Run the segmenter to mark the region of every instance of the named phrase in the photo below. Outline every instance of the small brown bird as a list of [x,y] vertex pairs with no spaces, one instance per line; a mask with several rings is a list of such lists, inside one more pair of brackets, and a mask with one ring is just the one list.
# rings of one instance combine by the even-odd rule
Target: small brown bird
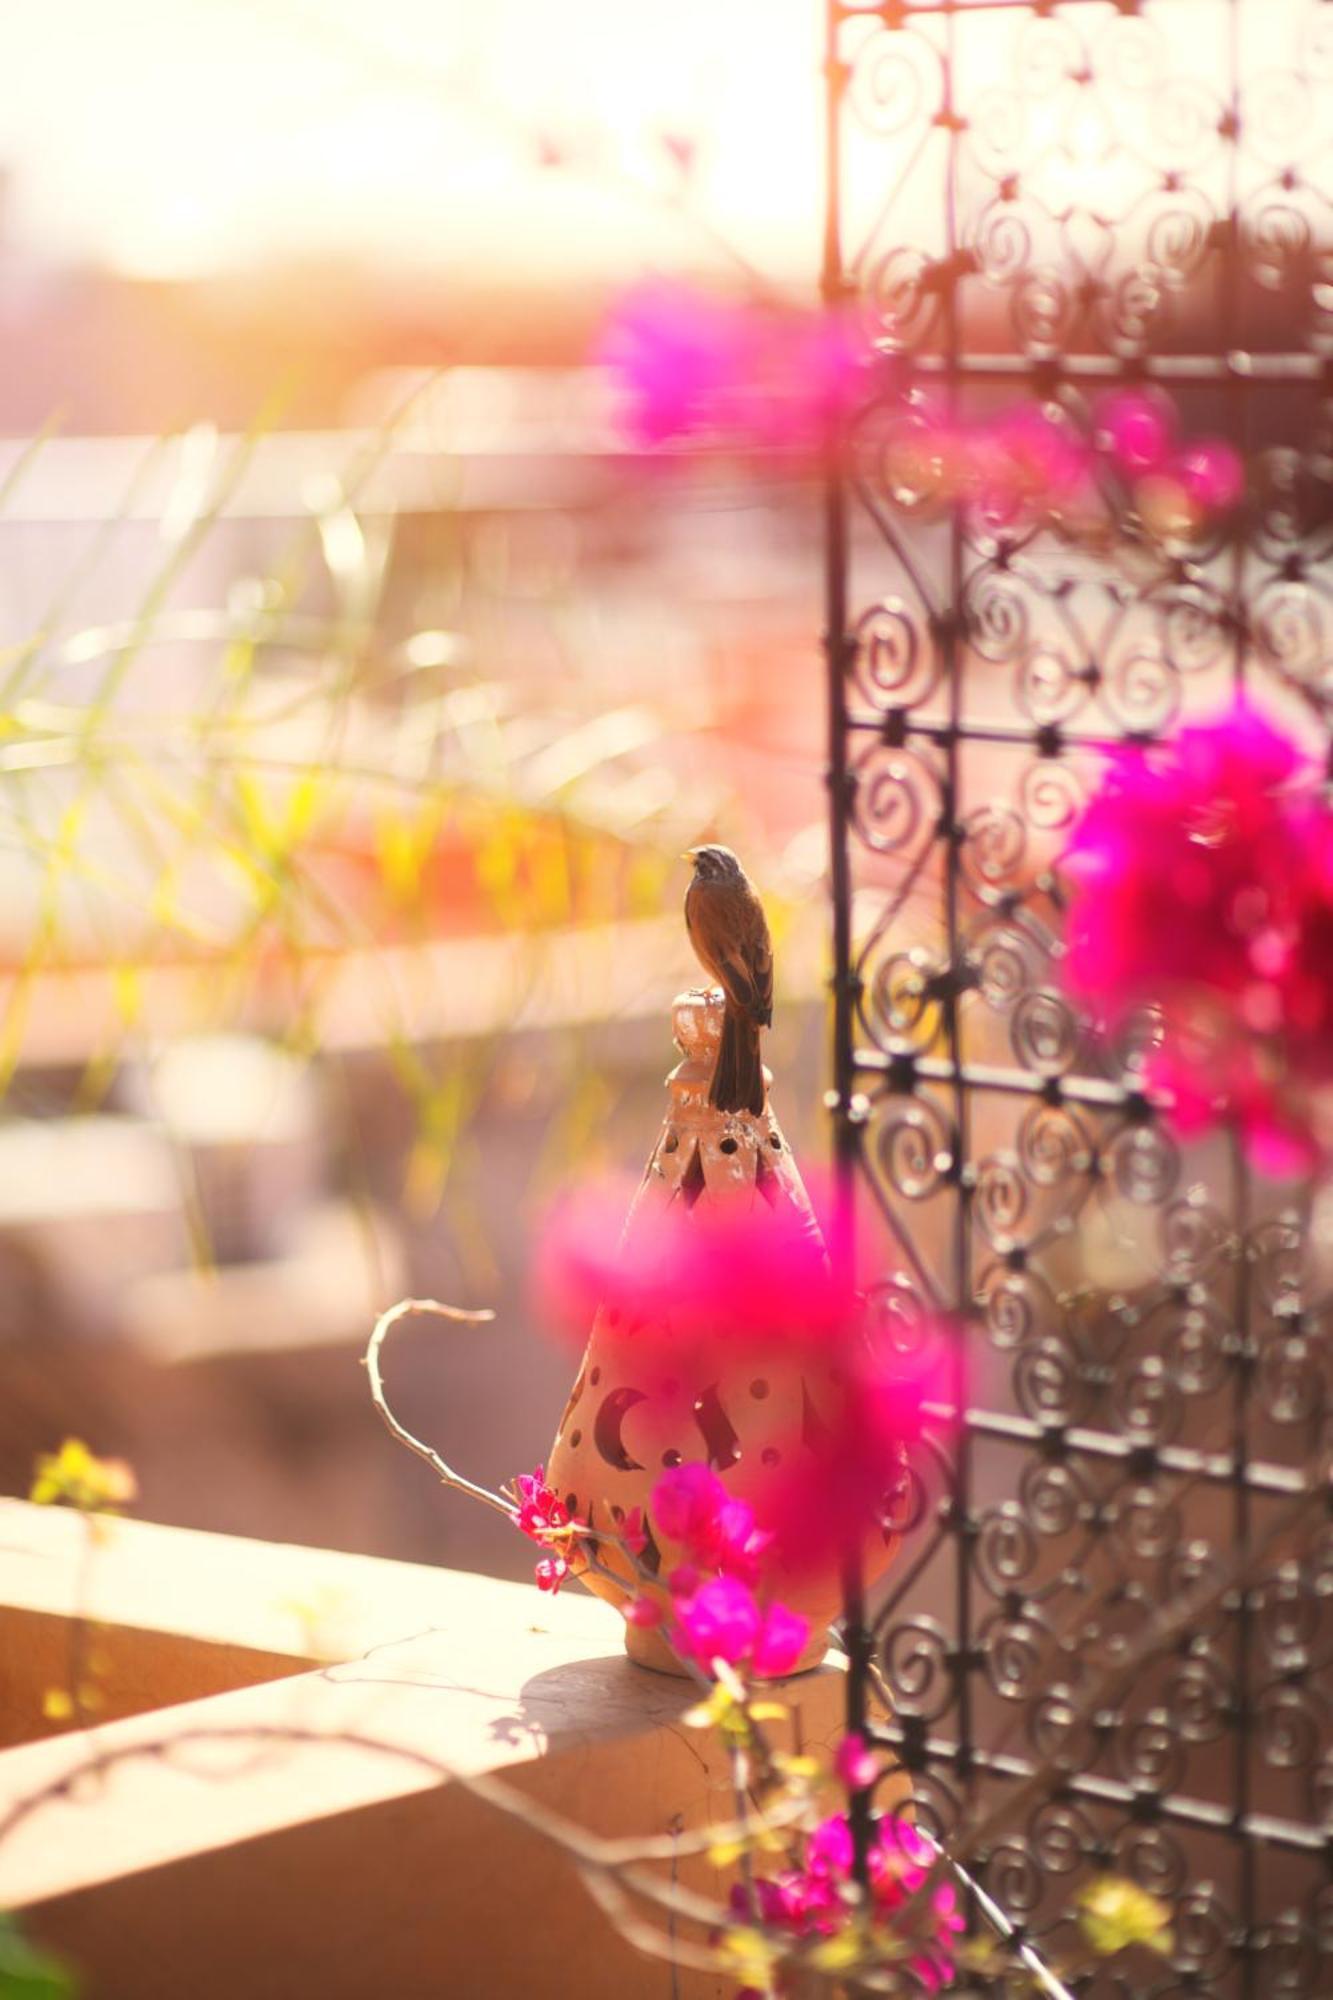
[[705,970],[722,986],[725,996],[723,1031],[709,1094],[709,1102],[723,1111],[747,1111],[757,1116],[764,1112],[765,1092],[759,1030],[772,1021],[773,963],[771,940],[762,904],[733,851],[721,845],[706,845],[688,851],[685,857],[694,863],[694,875],[686,893],[684,909],[690,941]]

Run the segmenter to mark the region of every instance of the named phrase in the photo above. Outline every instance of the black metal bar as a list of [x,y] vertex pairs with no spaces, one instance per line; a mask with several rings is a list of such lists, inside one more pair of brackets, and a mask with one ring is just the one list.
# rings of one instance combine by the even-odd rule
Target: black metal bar
[[[1147,355],[1135,359],[1133,373],[1143,379],[1182,386],[1224,383],[1319,383],[1327,370],[1322,356],[1299,351],[1248,349],[1228,355],[1175,354]],[[927,348],[913,350],[909,358],[910,369],[921,374],[1031,381],[1035,364],[1027,357],[1011,354],[962,353],[954,360]],[[1120,358],[1097,354],[1063,353],[1058,359],[1040,364],[1043,380],[1053,388],[1062,380],[1115,381],[1125,378],[1127,364]],[[1028,5],[1031,0],[1015,0],[1015,4]]]
[[1276,1499],[1293,1499],[1305,1494],[1333,1505],[1333,1495],[1320,1486],[1305,1468],[1293,1469],[1270,1462],[1167,1444],[1155,1444],[1133,1437],[1083,1426],[1046,1423],[1019,1415],[967,1406],[960,1415],[955,1405],[929,1401],[923,1406],[928,1419],[946,1430],[958,1423],[971,1434],[999,1443],[1042,1450],[1047,1456],[1083,1457],[1111,1463],[1137,1463],[1168,1475],[1232,1488],[1242,1486],[1253,1495]]
[[[1150,1794],[1125,1782],[1072,1771],[1060,1779],[1059,1796],[1119,1810],[1147,1825],[1159,1820],[1228,1838],[1242,1847],[1253,1842],[1292,1852],[1324,1856],[1329,1843],[1323,1829],[1275,1815],[1251,1813],[1239,1818],[1231,1806],[1171,1793]],[[966,1746],[957,1739],[925,1737],[910,1723],[889,1722],[876,1724],[873,1739],[901,1753],[908,1768],[956,1769]],[[966,1752],[981,1774],[1001,1782],[1029,1783],[1041,1768],[1031,1760],[973,1746]]]
[[[1136,1101],[1148,1102],[1141,1090],[1107,1080],[1068,1074],[1048,1078],[996,1065],[964,1062],[957,1070],[950,1060],[913,1054],[910,1059],[913,1078],[925,1082],[950,1083],[957,1076],[968,1089],[995,1092],[1049,1100],[1052,1096],[1071,1104],[1114,1110]],[[870,1075],[896,1073],[904,1058],[860,1047],[856,1051],[856,1069]]]
[[[830,424],[824,472],[825,655],[833,964],[832,1094],[835,1194],[833,1257],[845,1274],[854,1269],[854,1185],[860,1138],[853,1116],[855,979],[852,960],[849,825],[855,781],[849,760],[847,681],[853,645],[847,620],[848,540],[843,435]],[[821,289],[825,310],[836,314],[844,309],[847,289],[841,235],[840,109],[844,73],[840,60],[836,0],[827,0],[825,48],[825,208]],[[845,1725],[848,1735],[866,1735],[874,1639],[867,1622],[862,1557],[858,1547],[844,1553],[841,1631],[847,1659]],[[854,1876],[864,1897],[870,1894],[870,1855],[873,1837],[873,1796],[867,1788],[852,1791],[849,1801]]]

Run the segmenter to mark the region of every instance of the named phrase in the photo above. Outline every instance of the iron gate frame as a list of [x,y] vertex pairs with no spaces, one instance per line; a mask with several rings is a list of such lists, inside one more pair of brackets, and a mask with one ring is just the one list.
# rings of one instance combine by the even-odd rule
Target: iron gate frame
[[[934,707],[909,682],[870,688],[861,680],[875,600],[858,607],[855,536],[868,514],[851,434],[829,457],[823,519],[832,954],[832,1142],[844,1216],[871,1192],[912,1254],[897,1195],[874,1158],[892,1108],[927,1105],[928,1199],[948,1205],[947,1296],[932,1299],[969,1323],[951,1364],[948,1437],[931,1448],[942,1491],[932,1515],[919,1492],[916,1536],[873,1608],[856,1564],[846,1570],[847,1726],[888,1747],[912,1772],[946,1842],[959,1814],[1037,1789],[1066,1842],[1043,1853],[1030,1816],[1016,1837],[1002,1829],[971,1858],[983,1886],[1013,1913],[1000,1876],[1030,1871],[1017,1911],[1019,1937],[1065,1937],[1071,1888],[1090,1870],[1123,1858],[1126,1830],[1143,1832],[1148,1886],[1167,1887],[1177,1918],[1177,1953],[1152,1992],[1310,1995],[1333,1990],[1333,1828],[1327,1664],[1316,1643],[1269,1643],[1271,1605],[1326,1596],[1330,1499],[1322,1354],[1315,1355],[1316,1409],[1302,1408],[1293,1452],[1275,1460],[1257,1454],[1255,1417],[1269,1355],[1323,1342],[1325,1299],[1265,1279],[1277,1229],[1284,1272],[1300,1262],[1312,1208],[1265,1208],[1239,1145],[1228,1150],[1222,1276],[1202,1287],[1222,1315],[1223,1437],[1108,1419],[1101,1403],[1080,1423],[1058,1401],[1049,1411],[971,1397],[967,1349],[983,1344],[977,1208],[987,1167],[974,1138],[979,1106],[996,1099],[1096,1121],[1090,1185],[1123,1135],[1161,1135],[1156,1106],[1133,1065],[979,1060],[976,1052],[977,922],[1031,895],[1058,914],[1058,874],[987,901],[964,865],[979,822],[968,810],[967,760],[980,750],[1058,764],[1122,741],[1152,741],[1175,714],[1072,726],[1034,712],[978,722],[971,712],[976,567],[1013,556],[977,557],[961,507],[947,509],[947,579],[936,610],[912,602],[908,532],[880,511],[872,529],[904,583],[910,644],[935,660]],[[1061,402],[1104,384],[1161,382],[1182,393],[1212,391],[1235,441],[1259,450],[1256,402],[1271,390],[1297,399],[1317,426],[1333,371],[1326,327],[1314,312],[1299,344],[1246,343],[1255,215],[1241,178],[1248,112],[1241,49],[1246,0],[1213,0],[1226,61],[1216,132],[1224,181],[1200,255],[1215,287],[1217,339],[1205,353],[1153,345],[1160,323],[1138,341],[1087,336],[1105,297],[1095,273],[1073,316],[1084,345],[1015,340],[1009,351],[976,351],[959,302],[966,288],[990,281],[965,204],[970,105],[959,92],[959,50],[971,16],[1074,24],[1077,38],[1128,20],[1155,24],[1180,0],[889,0],[868,8],[826,0],[826,183],[821,296],[831,313],[866,305],[864,252],[849,255],[844,155],[860,63],[882,38],[918,36],[937,58],[938,97],[921,105],[922,144],[942,153],[943,243],[936,257],[919,257],[897,301],[908,331],[885,341],[901,368],[892,393],[924,380],[947,407],[997,386]],[[1023,1568],[983,1580],[977,1550],[997,1518],[1039,1540],[1026,1503],[989,1499],[975,1477],[979,1450],[1010,1451],[1020,1468],[1063,1467],[1112,1514],[1129,1488],[1203,1495],[1222,1510],[1213,1548],[1187,1573],[1154,1653],[1226,1668],[1211,1721],[1225,1781],[1211,1796],[1180,1776],[1159,1736],[1157,1754],[1110,1774],[1104,1765],[1133,1717],[1120,1701],[1095,1720],[1090,1761],[1047,1770],[1031,1745],[1019,1755],[993,1740],[990,1620],[999,1605],[1016,1631],[1029,1607]],[[892,896],[868,945],[854,923],[869,753],[924,759],[937,784],[921,849],[903,863],[905,880],[938,868],[937,953],[921,972],[932,1032],[869,1031],[873,961],[902,909]],[[1305,663],[1264,644],[1262,601],[1277,577],[1322,599],[1308,569],[1331,550],[1325,523],[1301,523],[1279,564],[1261,538],[1266,495],[1253,502],[1205,563],[1224,658],[1211,664],[1237,688],[1269,675],[1328,726],[1327,687]],[[1304,1806],[1276,1813],[1264,1803],[1274,1683],[1287,1690]],[[1174,1864],[1192,1840],[1220,1842],[1233,1859],[1228,1894],[1199,1901]],[[1298,1910],[1276,1910],[1260,1871],[1277,1854],[1312,1871]],[[915,1618],[912,1596],[931,1563],[948,1571],[946,1618]],[[1049,1243],[1016,1236],[1006,1259],[1015,1273],[1039,1271]],[[859,1793],[850,1806],[863,1880],[874,1797]],[[1218,1645],[1181,1629],[1193,1592]],[[1198,1676],[1166,1723],[1188,1733]],[[876,1722],[876,1685],[896,1697],[893,1720]],[[1105,1972],[1096,1991],[1143,1992]],[[1165,667],[1183,687],[1187,667],[1167,652]],[[1090,677],[1080,712],[1096,707],[1099,689]],[[1143,1205],[1166,1218],[1169,1192]],[[1159,1391],[1188,1403],[1177,1378]],[[1039,1921],[1053,1886],[1058,1913]],[[1087,1370],[1071,1338],[1069,1368]]]

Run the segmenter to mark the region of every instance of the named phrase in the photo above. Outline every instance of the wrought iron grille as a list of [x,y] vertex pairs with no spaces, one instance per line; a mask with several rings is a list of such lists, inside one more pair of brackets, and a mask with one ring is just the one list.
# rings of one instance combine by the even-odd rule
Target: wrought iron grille
[[[1282,1996],[1333,1994],[1333,1500],[1328,1467],[1333,1215],[1326,1191],[1258,1180],[1229,1144],[1176,1145],[1143,1089],[1143,1031],[1099,1040],[1060,990],[1061,845],[1103,747],[1216,711],[1239,682],[1326,722],[1333,689],[1333,251],[1333,7],[1314,0],[885,0],[863,7],[829,0],[826,299],[862,313],[888,365],[830,474],[825,525],[835,972],[834,1127],[863,1242],[883,1237],[882,1318],[896,1340],[924,1340],[940,1307],[966,1322],[952,1413],[915,1472],[908,1540],[877,1605],[848,1577],[849,1712],[861,1726],[875,1674],[895,1705],[886,1736],[913,1771],[920,1815],[947,1842],[966,1837],[979,1881],[1046,1956],[1068,1962],[1077,1889],[1096,1870],[1126,1873],[1172,1907],[1174,1955],[1079,1975],[1096,1994]],[[1073,539],[1039,518],[1000,525],[933,497],[918,436],[932,406],[975,417],[1033,397],[1085,429],[1108,383],[1165,383],[1191,429],[1226,433],[1245,455],[1249,492],[1240,510],[1202,538],[1149,531],[1108,494],[1100,526]]]

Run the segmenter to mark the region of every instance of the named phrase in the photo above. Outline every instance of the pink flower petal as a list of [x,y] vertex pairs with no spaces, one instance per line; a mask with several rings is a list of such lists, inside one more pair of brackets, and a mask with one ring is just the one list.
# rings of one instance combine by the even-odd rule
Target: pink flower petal
[[861,1735],[849,1732],[840,1742],[835,1759],[835,1772],[840,1781],[850,1790],[866,1789],[874,1784],[879,1774],[879,1760]]
[[810,1621],[778,1603],[771,1603],[765,1610],[763,1620],[753,1645],[752,1670],[760,1678],[778,1678],[794,1671],[809,1639]]

